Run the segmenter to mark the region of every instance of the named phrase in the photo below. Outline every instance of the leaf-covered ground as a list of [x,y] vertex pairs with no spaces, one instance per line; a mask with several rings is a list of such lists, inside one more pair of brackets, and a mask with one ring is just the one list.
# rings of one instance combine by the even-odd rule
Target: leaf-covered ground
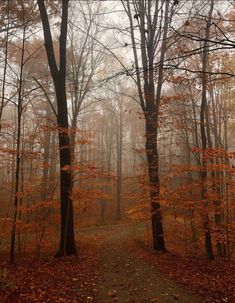
[[193,293],[198,294],[204,298],[203,302],[208,303],[235,303],[235,263],[219,259],[209,262],[202,258],[187,258],[171,253],[161,254],[141,248],[138,249],[137,254],[149,263],[155,266],[156,269],[161,271],[170,279],[175,281]]
[[93,246],[86,245],[86,251],[80,251],[80,258],[72,257],[60,258],[48,257],[44,259],[28,261],[21,260],[14,266],[8,266],[4,263],[0,264],[0,268],[5,268],[1,278],[0,297],[0,302],[3,303],[59,303],[87,303],[94,302],[95,291],[96,291],[95,287],[97,276],[97,253]]
[[157,254],[145,248],[141,248],[133,244],[133,227],[129,225],[120,225],[88,229],[80,233],[79,258],[71,257],[57,259],[52,257],[43,258],[39,260],[18,260],[16,266],[9,266],[5,260],[0,261],[0,269],[6,268],[0,271],[0,303],[7,303],[91,303],[126,303],[149,303],[153,302],[170,303],[178,302],[183,303],[235,303],[234,292],[235,268],[232,263],[224,261],[214,261],[209,263],[201,259],[188,259],[170,253],[162,254]]
[[166,303],[174,303],[178,302],[185,303],[202,303],[202,299],[196,296],[191,294],[168,279],[167,279],[153,267],[144,261],[144,260],[129,252],[126,247],[117,245],[104,248],[104,251],[102,263],[102,274],[97,287],[99,291],[96,303],[109,303],[113,302],[120,303],[149,303],[153,302]]
[[180,287],[168,279],[145,260],[136,254],[135,250],[130,250],[130,246],[131,240],[136,232],[135,227],[130,225],[118,225],[120,226],[104,227],[99,231],[95,231],[101,236],[100,259],[99,274],[97,282],[97,295],[95,301],[97,303],[109,303],[113,302],[120,303],[152,303],[150,302],[173,303],[177,302],[186,303],[201,303],[203,302],[202,298],[192,294],[182,287]]

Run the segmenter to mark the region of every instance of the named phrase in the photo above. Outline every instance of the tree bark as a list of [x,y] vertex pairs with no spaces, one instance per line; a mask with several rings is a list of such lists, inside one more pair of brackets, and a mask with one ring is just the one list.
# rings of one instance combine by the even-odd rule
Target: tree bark
[[159,178],[159,172],[158,174],[159,169],[157,145],[157,131],[156,118],[156,114],[153,110],[153,112],[149,112],[145,114],[146,136],[146,152],[147,156],[148,170],[150,185],[151,209],[152,235],[153,233],[153,246],[155,250],[165,251],[165,244],[163,230],[162,218],[160,209],[159,194],[159,187],[160,183]]
[[[130,30],[136,74],[135,82],[137,87],[141,107],[145,117],[146,150],[148,170],[150,190],[151,208],[152,233],[153,237],[153,246],[155,250],[165,251],[165,245],[159,195],[160,190],[159,169],[157,139],[159,111],[163,79],[163,66],[167,44],[168,20],[170,0],[163,2],[157,1],[153,3],[150,1],[146,2],[138,0],[133,1],[133,6],[136,12],[136,17],[132,18],[131,1],[122,1],[123,6],[128,16],[130,24]],[[156,53],[156,49],[159,42],[159,36],[161,36],[160,55],[159,68],[157,74],[154,64]],[[138,48],[135,36],[135,27],[134,20],[135,18],[138,25],[140,40],[140,52],[141,60],[138,56]],[[163,19],[163,31],[159,34],[158,30],[159,24]],[[165,4],[164,11],[164,18],[160,17],[161,5]],[[144,73],[139,73],[142,68]],[[156,85],[156,73],[158,78]]]
[[19,83],[18,93],[17,116],[17,124],[16,149],[16,153],[15,172],[15,176],[14,201],[13,218],[11,234],[10,253],[10,263],[14,264],[15,260],[15,251],[16,229],[16,223],[18,215],[18,207],[20,199],[19,196],[20,181],[20,177],[21,155],[21,150],[20,152],[21,144],[21,138],[22,120],[21,122],[22,114],[22,108],[23,98],[22,94],[23,86],[23,69],[24,65],[25,39],[26,27],[23,28],[22,46],[20,66],[20,70]]
[[206,72],[208,63],[208,42],[210,31],[211,20],[213,11],[214,4],[214,0],[211,0],[211,7],[209,13],[205,35],[205,41],[203,46],[202,59],[202,94],[200,114],[200,123],[201,139],[203,152],[202,157],[201,179],[202,187],[201,195],[204,202],[205,212],[203,216],[203,220],[205,239],[205,250],[207,259],[211,260],[215,258],[214,257],[212,247],[211,235],[209,221],[207,195],[206,181],[208,172],[207,171],[206,152],[207,146],[209,143],[209,138],[206,134],[206,122],[207,106],[208,108],[207,101],[207,89],[208,81]]
[[57,66],[49,22],[44,0],[39,0],[37,1],[40,13],[43,29],[46,51],[51,74],[54,84],[58,109],[57,120],[59,143],[60,167],[60,201],[61,205],[60,210],[61,219],[60,236],[60,243],[58,252],[56,254],[57,257],[68,255],[77,255],[76,251],[74,231],[73,212],[73,205],[71,197],[72,182],[71,169],[71,164],[70,143],[69,134],[68,113],[66,91],[65,85],[66,75],[66,43],[67,35],[68,13],[68,6],[69,0],[62,1],[62,13],[59,46],[60,44],[59,52],[60,56],[59,69]]

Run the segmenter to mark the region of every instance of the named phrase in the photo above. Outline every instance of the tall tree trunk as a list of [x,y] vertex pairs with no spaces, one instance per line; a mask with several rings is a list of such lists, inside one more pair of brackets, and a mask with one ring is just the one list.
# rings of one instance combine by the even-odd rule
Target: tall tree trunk
[[155,112],[149,112],[145,114],[146,136],[146,152],[147,156],[148,170],[150,185],[151,207],[151,220],[152,224],[153,244],[154,249],[159,250],[165,250],[165,244],[163,230],[162,218],[160,209],[159,194],[159,178],[158,170],[159,163],[158,163],[157,140],[157,133],[156,116]]
[[[146,150],[150,190],[153,245],[154,249],[164,251],[165,247],[162,219],[160,208],[159,194],[160,190],[158,151],[157,146],[157,138],[159,111],[163,79],[163,74],[165,54],[167,46],[167,36],[169,20],[169,9],[170,1],[147,1],[137,0],[133,1],[133,7],[136,13],[133,20],[133,13],[131,9],[131,5],[132,1],[122,1],[123,6],[129,18],[131,39],[136,72],[135,82],[137,86],[140,103],[143,112],[145,116],[146,136]],[[160,48],[160,57],[158,70],[157,73],[154,63],[157,46]],[[137,22],[137,28],[139,29],[140,41],[140,45],[136,42],[135,35],[135,26],[134,22]],[[163,27],[162,33],[159,33],[157,29]],[[162,8],[164,5],[164,17],[162,17]],[[141,59],[139,59],[138,52],[139,47]],[[141,68],[144,72],[140,75]],[[156,74],[158,78],[156,85]],[[158,44],[161,39],[161,45]]]
[[67,102],[65,91],[65,87],[59,86],[56,90],[56,94],[58,105],[58,111],[57,122],[59,129],[59,144],[60,166],[60,186],[61,208],[61,224],[60,243],[59,250],[56,255],[57,256],[71,255],[76,254],[74,234],[73,211],[71,195],[72,185],[72,178],[70,169],[71,163],[70,146],[68,130]]
[[60,212],[61,216],[60,239],[59,251],[56,254],[57,257],[68,255],[77,255],[76,251],[74,231],[73,212],[73,205],[71,197],[72,181],[72,177],[70,169],[71,167],[70,141],[69,136],[68,113],[66,93],[65,83],[66,79],[66,45],[67,35],[68,13],[68,6],[69,0],[62,1],[62,12],[60,33],[59,46],[59,53],[60,57],[59,68],[57,66],[49,22],[44,0],[38,0],[37,3],[38,3],[43,29],[46,51],[49,65],[54,84],[56,96],[58,113],[57,116],[57,120],[59,143],[60,169],[60,205],[61,203]]
[[122,164],[123,156],[122,158],[123,148],[123,117],[122,104],[121,102],[123,101],[120,101],[119,108],[119,114],[118,112],[119,117],[117,119],[118,123],[117,124],[117,192],[116,219],[119,220],[120,220],[122,216],[121,213],[121,203],[122,183]]
[[[222,197],[221,196],[221,191],[222,191],[220,182],[217,181],[220,180],[221,173],[220,171],[214,172],[216,171],[212,171],[211,173],[213,189],[216,195],[216,198],[214,202],[214,209],[215,213],[214,216],[215,224],[217,229],[217,233],[220,233],[223,228],[222,229],[222,225],[223,217],[221,207],[221,201]],[[214,127],[213,126],[214,138],[214,147],[217,149],[221,148],[221,138],[218,137],[218,132],[217,128],[218,126],[216,109],[215,104],[214,90],[212,86],[209,92],[210,94],[212,106],[213,119],[213,123]],[[225,257],[226,255],[226,248],[224,242],[219,239],[216,240],[217,255],[221,257]],[[212,164],[220,165],[222,159],[219,159],[217,154],[211,161]],[[224,112],[223,114],[224,118],[226,116]],[[225,132],[225,139],[226,137],[226,130]],[[208,147],[212,147],[212,145]],[[225,150],[227,150],[225,146]],[[225,157],[225,161],[226,163],[226,159]]]
[[16,224],[18,213],[18,207],[20,199],[19,195],[20,181],[20,173],[21,157],[21,153],[20,149],[21,145],[21,130],[22,106],[23,98],[22,94],[23,78],[24,57],[25,45],[25,37],[26,29],[24,26],[23,30],[22,45],[21,58],[20,69],[19,84],[18,93],[17,116],[17,126],[16,147],[15,178],[14,199],[13,218],[11,234],[10,255],[10,263],[14,263],[15,261],[15,251],[16,229]]
[[202,94],[200,114],[200,123],[201,139],[203,152],[202,157],[201,180],[202,186],[201,195],[204,202],[205,212],[203,215],[203,220],[205,239],[205,250],[207,259],[212,260],[214,257],[212,247],[211,235],[209,223],[208,207],[207,196],[207,188],[206,184],[207,174],[208,174],[207,169],[206,150],[209,144],[209,137],[206,136],[206,120],[207,106],[208,108],[207,101],[207,89],[208,79],[207,75],[208,55],[208,42],[210,31],[211,21],[213,10],[214,4],[214,0],[211,0],[211,7],[209,12],[206,30],[205,35],[205,39],[203,47],[202,58]]

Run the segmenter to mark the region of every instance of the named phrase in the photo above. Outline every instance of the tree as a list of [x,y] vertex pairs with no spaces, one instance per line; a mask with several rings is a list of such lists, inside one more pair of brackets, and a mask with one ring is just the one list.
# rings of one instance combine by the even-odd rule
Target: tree
[[20,69],[19,83],[18,92],[17,116],[17,120],[16,151],[15,175],[15,180],[14,203],[14,207],[12,227],[11,236],[10,260],[11,263],[14,263],[15,259],[15,249],[16,227],[16,222],[18,214],[18,208],[20,197],[19,198],[20,180],[20,176],[21,154],[21,133],[22,123],[21,118],[22,120],[23,102],[23,73],[25,49],[25,36],[26,28],[24,25],[23,29],[22,46],[21,56]]
[[99,30],[100,17],[99,13],[101,4],[95,5],[88,2],[86,3],[79,2],[71,3],[71,8],[74,13],[72,15],[70,19],[68,35],[70,47],[67,52],[67,81],[68,79],[67,89],[71,102],[71,120],[70,124],[71,128],[70,136],[71,150],[71,159],[73,167],[76,163],[76,146],[77,124],[79,115],[85,101],[90,97],[92,89],[94,88],[96,73],[101,61],[103,54],[97,51],[98,49],[97,42],[93,37],[99,38],[100,28]]
[[44,36],[46,52],[49,66],[55,89],[58,113],[57,114],[57,120],[59,143],[60,167],[60,188],[61,218],[60,241],[59,249],[55,256],[75,255],[77,254],[76,250],[74,233],[73,212],[73,205],[71,195],[72,177],[70,168],[71,164],[70,143],[69,135],[68,112],[66,93],[66,47],[68,18],[68,8],[69,0],[62,1],[62,9],[59,44],[59,67],[57,66],[55,54],[53,46],[52,34],[47,11],[44,0],[39,0],[37,1],[40,13]]
[[[200,122],[200,126],[202,146],[203,151],[202,160],[201,180],[202,184],[202,197],[203,201],[207,201],[206,193],[206,187],[205,183],[207,176],[207,171],[206,156],[205,154],[207,147],[211,147],[209,145],[210,137],[208,132],[206,136],[206,121],[208,121],[208,117],[207,113],[208,111],[207,106],[208,108],[207,101],[207,89],[208,81],[206,71],[207,73],[208,57],[208,41],[210,33],[211,21],[213,12],[214,4],[214,0],[211,0],[211,6],[209,12],[207,24],[205,32],[205,39],[203,43],[202,60],[202,97],[201,101]],[[209,218],[207,210],[204,217],[205,246],[206,255],[209,260],[214,259],[212,248],[211,235],[209,223]],[[205,208],[207,209],[207,202],[205,202]]]
[[[140,104],[145,117],[146,142],[145,146],[147,158],[151,201],[151,213],[153,240],[153,246],[155,250],[165,251],[165,244],[163,230],[163,225],[159,198],[160,188],[159,171],[158,148],[157,143],[159,116],[159,111],[163,81],[163,67],[165,55],[167,47],[167,36],[169,20],[169,0],[163,1],[149,1],[145,3],[140,0],[131,1],[122,1],[123,6],[129,19],[130,27],[131,44],[133,51],[136,78],[134,79],[138,90]],[[157,53],[157,47],[160,47],[160,58],[158,72],[156,73],[155,65]],[[164,5],[164,17],[160,17]],[[138,45],[138,37],[140,40],[140,45]],[[158,31],[158,26],[163,29]]]

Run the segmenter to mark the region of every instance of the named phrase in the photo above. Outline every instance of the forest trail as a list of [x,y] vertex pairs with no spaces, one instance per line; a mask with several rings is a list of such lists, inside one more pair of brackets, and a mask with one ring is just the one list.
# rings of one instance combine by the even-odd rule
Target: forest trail
[[101,267],[101,275],[97,287],[98,295],[96,303],[109,303],[114,302],[119,303],[123,303],[127,302],[132,303],[149,303],[153,302],[170,303],[174,303],[178,302],[183,303],[201,303],[203,300],[188,293],[183,289],[165,278],[162,273],[158,272],[155,268],[137,256],[128,249],[128,237],[133,234],[133,229],[126,225],[118,225],[115,227],[105,227],[100,229],[97,234],[102,236],[101,259],[100,258]]

